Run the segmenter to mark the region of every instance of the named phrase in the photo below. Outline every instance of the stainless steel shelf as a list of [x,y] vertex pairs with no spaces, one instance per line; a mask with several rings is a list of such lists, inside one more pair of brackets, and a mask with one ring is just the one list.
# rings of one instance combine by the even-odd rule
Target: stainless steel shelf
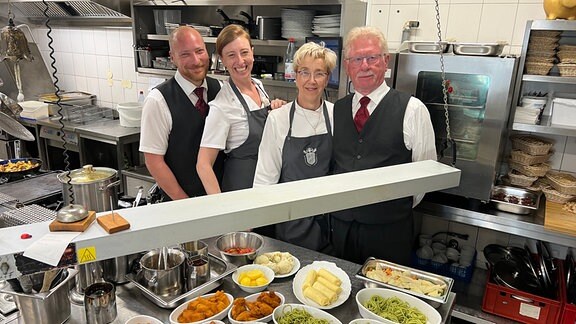
[[576,77],[571,77],[551,76],[533,75],[529,75],[525,74],[522,78],[523,81],[538,82],[549,83],[570,84],[576,84]]
[[[286,47],[289,41],[285,40],[264,40],[252,39],[251,41],[253,46],[269,46]],[[169,41],[169,35],[147,34],[146,39],[150,40],[154,40]],[[217,37],[203,37],[206,44],[215,44]]]
[[515,235],[544,241],[565,246],[576,246],[576,236],[550,230],[544,226],[545,201],[544,198],[536,215],[519,215],[493,210],[483,210],[476,208],[472,208],[461,206],[456,206],[449,201],[435,202],[426,201],[426,198],[422,203],[417,206],[416,211],[424,214],[442,219],[502,232]]
[[[293,220],[314,215],[410,196],[419,193],[447,189],[458,185],[461,171],[438,162],[429,160],[285,183],[169,202],[119,210],[118,211],[131,225],[130,229],[109,235],[101,226],[93,224],[73,240],[73,245],[60,261],[59,266],[104,260],[152,249],[230,232]],[[0,228],[0,260],[16,265],[17,256],[40,238],[49,233],[48,222],[21,225],[17,228]],[[49,265],[40,262],[34,265],[27,263],[16,270],[5,273],[0,272],[0,279],[15,278],[23,274],[47,270]],[[28,233],[33,237],[24,241],[19,237],[23,233]],[[103,211],[98,216],[108,213]]]
[[137,67],[137,72],[146,74],[150,74],[156,76],[163,76],[169,78],[175,75],[176,71],[177,70],[154,69],[156,68],[147,68]]
[[541,125],[526,124],[518,123],[513,123],[512,129],[516,131],[522,131],[545,134],[576,137],[576,127],[554,125],[550,125],[550,116],[543,116],[542,118]]
[[576,21],[572,20],[533,20],[531,26],[531,30],[553,30],[572,31],[576,31]]

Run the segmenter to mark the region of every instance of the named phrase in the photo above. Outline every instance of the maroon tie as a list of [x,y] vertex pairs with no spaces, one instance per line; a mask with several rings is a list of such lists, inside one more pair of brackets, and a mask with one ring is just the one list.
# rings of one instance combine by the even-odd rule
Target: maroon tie
[[360,107],[358,111],[356,113],[354,119],[354,123],[358,132],[359,133],[360,133],[365,124],[369,117],[369,112],[367,108],[368,103],[370,102],[370,98],[368,97],[362,97],[360,100]]
[[197,87],[194,91],[194,92],[198,98],[198,99],[195,106],[203,117],[207,117],[206,116],[208,112],[209,106],[204,99],[204,87]]

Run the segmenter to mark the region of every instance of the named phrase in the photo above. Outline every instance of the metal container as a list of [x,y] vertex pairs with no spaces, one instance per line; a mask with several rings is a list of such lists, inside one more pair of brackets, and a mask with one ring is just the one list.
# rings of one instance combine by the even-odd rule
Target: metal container
[[155,294],[164,297],[173,297],[181,294],[185,289],[184,277],[186,256],[182,251],[175,249],[167,249],[166,267],[161,269],[158,267],[164,265],[160,262],[161,248],[147,253],[141,258],[140,262],[141,270],[140,283]]
[[524,215],[529,214],[538,209],[541,193],[526,189],[504,186],[495,186],[492,192],[491,201],[496,209],[507,212]]
[[184,302],[208,293],[221,285],[224,278],[232,273],[236,270],[236,266],[225,261],[209,253],[210,271],[210,279],[205,283],[195,288],[176,296],[161,296],[156,294],[146,287],[141,284],[142,272],[138,272],[137,274],[130,273],[126,276],[144,295],[148,299],[158,306],[164,308],[175,308]]
[[[69,194],[67,189],[71,187],[74,194],[75,203],[80,204],[89,210],[93,210],[97,212],[108,211],[111,209],[110,202],[112,196],[115,210],[117,207],[117,185],[121,184],[118,178],[118,172],[113,169],[105,167],[94,167],[91,165],[85,165],[83,168],[70,171],[69,177],[67,171],[57,175],[58,180],[62,183],[63,187],[64,204],[67,205],[71,203]],[[70,184],[67,183],[70,178]]]
[[[237,266],[245,265],[251,263],[257,256],[258,251],[263,247],[264,241],[261,235],[251,232],[230,232],[219,237],[216,241],[216,246],[220,253],[223,259]],[[226,252],[226,250],[232,248],[250,248],[254,251],[248,253],[240,254]]]
[[449,47],[449,42],[427,41],[406,41],[409,47],[409,51],[413,53],[432,53],[447,52]]
[[[449,294],[454,283],[454,279],[423,271],[382,260],[373,258],[368,258],[356,275],[356,277],[365,281],[365,287],[385,287],[401,291],[432,302],[432,306],[436,307],[447,302]],[[367,271],[375,269],[385,269],[388,268],[402,272],[409,271],[412,278],[426,280],[434,284],[442,285],[446,286],[442,295],[437,297],[433,297],[416,291],[401,288],[373,279],[367,277]]]
[[258,29],[258,39],[265,40],[272,40],[281,39],[282,17],[273,17],[259,16],[256,18],[256,22]]
[[[70,317],[71,311],[71,305],[68,299],[68,294],[70,281],[76,274],[76,270],[68,269],[68,276],[55,287],[44,293],[27,294],[15,292],[7,289],[8,285],[0,291],[13,295],[17,306],[20,312],[20,319],[19,323],[48,324],[64,323]],[[37,275],[43,275],[42,272]]]
[[460,55],[483,56],[498,56],[501,54],[506,43],[451,43],[452,45],[454,54]]

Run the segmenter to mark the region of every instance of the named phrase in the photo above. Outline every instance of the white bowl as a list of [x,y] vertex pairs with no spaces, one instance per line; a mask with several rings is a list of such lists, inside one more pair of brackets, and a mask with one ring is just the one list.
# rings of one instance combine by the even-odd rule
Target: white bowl
[[[265,266],[261,265],[254,264],[245,265],[240,267],[232,274],[232,278],[235,283],[244,291],[249,293],[253,293],[260,292],[266,289],[270,283],[274,280],[275,275],[273,270]],[[257,286],[245,286],[240,284],[238,280],[239,275],[244,272],[253,270],[260,270],[264,275],[268,281],[265,285]]]
[[[224,293],[229,301],[229,305],[225,309],[211,317],[200,321],[194,322],[189,322],[185,324],[197,324],[214,321],[224,319],[227,315],[229,310],[232,306],[233,300],[234,300],[233,296],[227,293]],[[193,300],[187,301],[182,304],[172,311],[169,318],[171,324],[180,324],[178,321],[178,316],[186,309],[188,305]],[[207,298],[212,297],[216,293],[207,294],[200,297]]]
[[202,324],[226,324],[225,322],[218,320],[212,320],[210,321],[202,322]]
[[361,318],[363,319],[356,319],[352,320],[349,324],[383,324],[385,323],[372,319],[367,319]]
[[[238,321],[233,319],[231,314],[232,310],[232,308],[231,308],[228,313],[228,318],[230,323],[235,324],[241,324],[252,323],[250,324],[257,323],[254,321]],[[249,302],[253,302],[256,301],[259,296],[260,296],[261,292],[246,296],[245,300]],[[257,320],[259,322],[265,323],[269,322],[272,318],[272,314],[269,315],[264,317]],[[281,293],[274,291],[275,294],[279,297],[281,301],[279,306],[277,307],[281,307],[285,302],[285,298]]]
[[356,300],[360,315],[364,318],[373,319],[383,323],[396,324],[395,322],[382,318],[369,310],[362,305],[373,296],[376,295],[386,298],[396,297],[410,304],[410,306],[415,307],[427,317],[427,324],[441,324],[442,319],[439,313],[431,306],[418,298],[412,296],[395,290],[382,288],[365,288],[356,293]]
[[301,309],[307,312],[315,318],[320,319],[326,319],[331,324],[342,324],[337,318],[330,314],[324,311],[314,307],[306,305],[298,304],[285,304],[276,308],[273,313],[273,323],[278,324],[278,318],[281,318],[284,314],[284,313],[289,311],[293,309]]
[[137,315],[127,320],[124,324],[163,324],[163,322],[153,317],[145,315]]

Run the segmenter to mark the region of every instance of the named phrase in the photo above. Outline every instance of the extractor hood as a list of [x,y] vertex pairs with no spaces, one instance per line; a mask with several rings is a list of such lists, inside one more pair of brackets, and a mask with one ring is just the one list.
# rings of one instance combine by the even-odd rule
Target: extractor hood
[[90,1],[82,0],[61,1],[53,0],[47,0],[44,2],[37,0],[0,0],[0,11],[1,15],[7,17],[9,7],[14,16],[16,21],[26,23],[33,25],[42,25],[46,19],[44,15],[44,9],[48,6],[47,14],[50,19],[50,25],[61,26],[131,26],[130,0],[95,0]]

